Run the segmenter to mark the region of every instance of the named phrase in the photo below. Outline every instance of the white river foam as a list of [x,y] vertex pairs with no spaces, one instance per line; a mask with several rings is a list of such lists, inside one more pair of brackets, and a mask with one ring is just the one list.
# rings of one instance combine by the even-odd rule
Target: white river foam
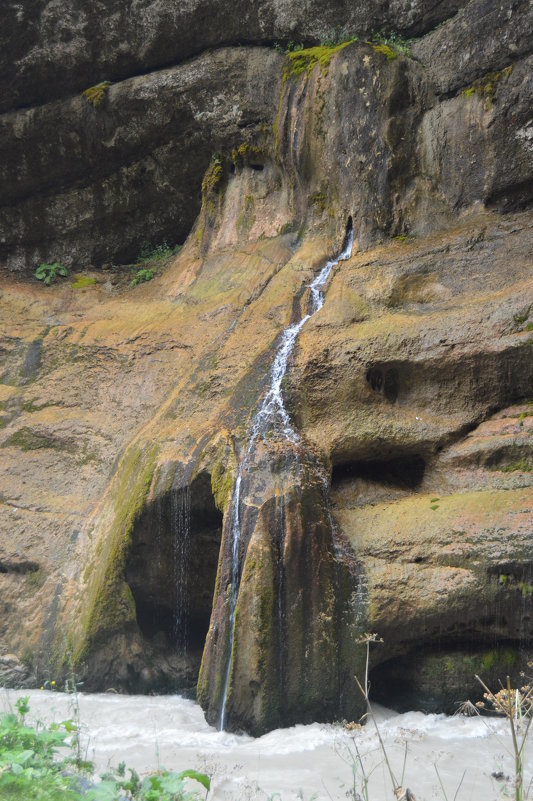
[[[347,747],[353,748],[352,736],[339,725],[314,724],[273,731],[259,738],[220,732],[208,725],[198,704],[177,696],[128,696],[109,693],[78,695],[85,744],[99,772],[123,760],[142,774],[163,766],[169,769],[197,768],[213,774],[210,798],[214,801],[243,801],[273,798],[283,801],[329,801],[349,798],[352,773]],[[505,781],[494,778],[490,774],[512,775],[511,743],[504,720],[426,715],[419,712],[400,714],[376,706],[380,730],[395,772],[399,779],[407,745],[405,781],[419,801],[445,801],[435,770],[436,764],[450,801],[454,796],[462,775],[467,771],[456,801],[500,801]],[[364,729],[353,734],[370,778],[369,801],[395,801],[390,782],[372,725],[368,724]],[[30,718],[49,722],[72,717],[72,697],[58,692],[9,690],[0,693],[2,711],[6,711],[19,695],[30,695]],[[533,744],[529,742],[526,752],[526,772],[533,760]],[[530,769],[526,778],[526,787],[531,778]]]

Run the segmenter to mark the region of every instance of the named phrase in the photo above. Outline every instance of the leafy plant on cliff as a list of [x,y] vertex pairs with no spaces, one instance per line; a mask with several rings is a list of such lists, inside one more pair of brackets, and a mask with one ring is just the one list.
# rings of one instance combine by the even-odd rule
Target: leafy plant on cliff
[[55,262],[53,263],[41,263],[34,274],[37,279],[44,282],[44,284],[48,286],[52,283],[59,277],[67,277],[69,273],[67,268],[59,262]]
[[162,269],[169,265],[173,259],[181,249],[181,245],[171,246],[165,241],[154,248],[150,243],[145,242],[142,247],[136,262],[131,269],[136,271],[134,276],[130,284],[133,287],[145,282],[152,280],[158,273]]

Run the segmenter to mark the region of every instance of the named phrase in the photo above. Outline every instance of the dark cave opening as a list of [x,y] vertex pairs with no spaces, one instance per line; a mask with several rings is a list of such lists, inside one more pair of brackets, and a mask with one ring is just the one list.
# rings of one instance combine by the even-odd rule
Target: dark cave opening
[[135,600],[137,623],[152,657],[164,663],[170,674],[174,673],[174,687],[179,681],[176,677],[180,670],[188,675],[188,685],[196,678],[209,626],[222,531],[222,515],[216,506],[212,492],[210,475],[203,471],[188,486],[172,489],[145,508],[134,529],[129,557],[126,566],[125,577]]
[[416,489],[422,482],[425,470],[425,461],[419,454],[392,458],[385,460],[366,460],[345,462],[334,466],[332,473],[332,486],[347,480],[361,479],[370,482],[401,489]]
[[482,638],[478,641],[450,640],[427,645],[387,660],[372,668],[369,673],[370,695],[373,701],[400,712],[415,710],[431,713],[455,714],[461,704],[468,700],[474,703],[483,699],[483,688],[475,677],[479,674],[490,688],[499,688],[510,677],[512,686],[520,686],[521,676],[531,658],[532,649],[523,642],[514,640],[505,641]]

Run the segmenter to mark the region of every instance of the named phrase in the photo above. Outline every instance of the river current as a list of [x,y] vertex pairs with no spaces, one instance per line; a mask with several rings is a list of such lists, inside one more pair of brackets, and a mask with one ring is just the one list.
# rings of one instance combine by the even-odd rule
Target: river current
[[[350,732],[340,725],[315,724],[276,730],[256,739],[217,730],[206,723],[201,709],[195,702],[176,696],[131,696],[109,693],[78,695],[84,742],[88,755],[100,772],[123,761],[141,774],[162,767],[173,770],[195,768],[212,774],[212,789],[208,798],[214,801],[250,801],[254,799],[277,801],[336,801],[353,797],[349,793],[353,781],[351,752],[356,744],[363,758],[369,781],[369,801],[395,801],[390,782],[371,722],[362,730]],[[504,720],[428,715],[418,712],[399,714],[376,706],[380,730],[395,773],[400,778],[407,748],[404,784],[412,790],[418,801],[445,801],[435,768],[436,764],[449,801],[453,799],[464,771],[464,776],[456,801],[498,801],[511,795],[504,795],[506,776],[512,776],[511,744]],[[30,695],[30,718],[51,722],[71,717],[73,697],[59,692],[0,690],[0,708],[5,712],[19,695]],[[533,760],[533,743],[528,743],[525,765],[531,767]],[[524,787],[532,780],[530,769]]]

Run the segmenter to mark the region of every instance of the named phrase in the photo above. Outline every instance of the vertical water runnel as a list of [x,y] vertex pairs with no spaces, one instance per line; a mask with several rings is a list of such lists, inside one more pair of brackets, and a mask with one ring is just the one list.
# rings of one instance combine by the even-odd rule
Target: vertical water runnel
[[334,268],[339,262],[350,258],[353,245],[353,224],[350,216],[347,226],[346,234],[340,254],[327,262],[309,286],[311,296],[310,309],[299,322],[293,324],[284,330],[271,370],[271,378],[269,388],[253,421],[250,441],[244,457],[240,462],[233,492],[231,511],[232,516],[231,533],[231,581],[229,611],[229,634],[228,655],[225,673],[219,727],[223,731],[226,720],[226,708],[231,671],[235,630],[235,615],[241,579],[240,547],[241,543],[240,500],[242,478],[250,460],[254,445],[258,437],[266,437],[268,433],[276,431],[293,443],[298,442],[298,435],[292,426],[288,413],[284,405],[281,385],[287,369],[288,361],[292,353],[299,334],[306,322],[321,309],[324,303],[323,290]]

